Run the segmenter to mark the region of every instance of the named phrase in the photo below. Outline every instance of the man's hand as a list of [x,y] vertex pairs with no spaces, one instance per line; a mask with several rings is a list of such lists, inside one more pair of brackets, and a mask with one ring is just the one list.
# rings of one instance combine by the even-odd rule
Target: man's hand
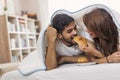
[[57,36],[57,32],[55,28],[49,26],[46,31],[46,34],[45,32],[47,39],[48,37],[48,41],[55,41]]
[[55,29],[52,27],[48,27],[45,34],[46,34],[46,36],[48,40],[48,46],[46,54],[46,58],[45,62],[46,64],[47,70],[53,69],[57,67],[57,61],[56,56],[57,58],[56,53],[56,46],[55,48],[56,43],[55,40],[56,42],[57,33],[56,29]]

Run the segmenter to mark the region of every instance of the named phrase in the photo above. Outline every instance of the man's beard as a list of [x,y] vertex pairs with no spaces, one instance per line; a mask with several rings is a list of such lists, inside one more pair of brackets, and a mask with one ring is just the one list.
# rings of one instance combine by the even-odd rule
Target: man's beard
[[73,42],[73,37],[69,38],[71,39],[67,39],[63,37],[61,38],[63,39],[61,39],[63,43],[70,47],[71,46],[78,44],[75,42]]

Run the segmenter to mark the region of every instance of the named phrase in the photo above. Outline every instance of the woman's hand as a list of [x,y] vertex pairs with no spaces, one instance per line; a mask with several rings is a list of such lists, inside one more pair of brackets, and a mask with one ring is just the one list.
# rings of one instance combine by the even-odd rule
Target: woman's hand
[[95,49],[92,45],[88,43],[88,46],[87,47],[83,47],[79,46],[81,50],[90,55],[95,56],[99,58],[103,58],[104,56],[102,53]]
[[88,43],[88,46],[87,47],[83,46],[84,47],[79,46],[80,49],[85,52],[92,55],[98,51],[92,46],[92,45]]
[[55,41],[57,37],[57,32],[55,28],[48,26],[48,27],[45,34],[46,34],[46,35],[48,39],[48,41]]
[[108,60],[109,62],[118,63],[120,62],[120,52],[114,52],[113,54],[108,56]]

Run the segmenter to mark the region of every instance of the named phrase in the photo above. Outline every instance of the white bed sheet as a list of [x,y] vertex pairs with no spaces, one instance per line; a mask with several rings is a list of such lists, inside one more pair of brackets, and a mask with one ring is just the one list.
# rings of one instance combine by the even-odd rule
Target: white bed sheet
[[1,80],[120,80],[120,63],[114,63],[112,64],[103,64],[91,65],[83,66],[79,66],[75,64],[67,64],[55,69],[47,71],[39,71],[32,74],[28,76],[24,76],[19,73],[20,72],[16,70],[14,71],[9,72],[4,75],[3,75]]

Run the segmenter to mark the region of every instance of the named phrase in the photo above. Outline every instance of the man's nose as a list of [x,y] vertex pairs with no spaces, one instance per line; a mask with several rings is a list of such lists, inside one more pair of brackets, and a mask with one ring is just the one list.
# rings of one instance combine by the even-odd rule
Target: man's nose
[[73,30],[73,34],[77,34],[77,30]]

